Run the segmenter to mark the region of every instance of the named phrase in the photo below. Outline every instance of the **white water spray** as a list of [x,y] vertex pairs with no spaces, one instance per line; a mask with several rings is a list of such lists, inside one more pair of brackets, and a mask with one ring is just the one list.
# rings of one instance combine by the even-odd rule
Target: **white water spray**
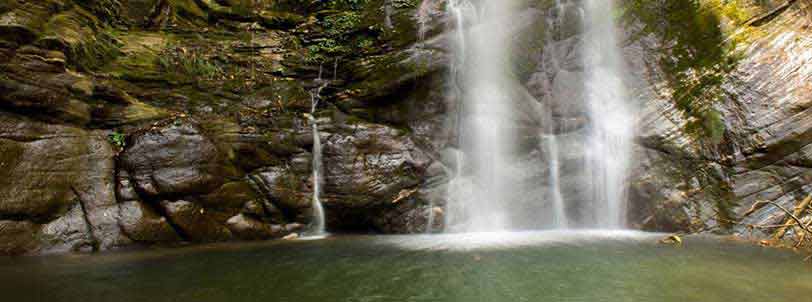
[[626,183],[631,163],[632,145],[634,136],[635,118],[623,80],[624,65],[618,42],[618,35],[613,18],[614,0],[585,0],[584,5],[585,14],[584,57],[587,77],[585,89],[591,123],[588,146],[588,158],[587,167],[595,205],[596,227],[618,229],[625,227],[627,190]]
[[465,0],[449,0],[446,8],[454,20],[453,25],[456,32],[454,46],[456,55],[452,72],[452,78],[457,90],[459,116],[457,122],[460,149],[462,153],[457,155],[457,172],[449,190],[450,201],[447,225],[450,231],[461,232],[503,230],[510,228],[510,218],[507,212],[510,200],[511,185],[510,180],[516,134],[511,119],[514,115],[508,87],[511,87],[510,67],[506,63],[510,61],[511,39],[509,31],[494,20],[511,16],[513,1],[480,1],[476,4]]
[[[547,184],[529,183],[539,174],[527,165],[527,150],[521,151],[520,131],[526,128],[519,119],[533,113],[525,103],[511,63],[516,21],[520,14],[515,7],[520,1],[447,0],[446,6],[450,30],[449,38],[453,55],[450,76],[451,95],[456,105],[457,150],[448,151],[447,164],[453,168],[448,189],[446,213],[446,230],[452,232],[486,232],[544,227],[563,228],[593,227],[615,229],[623,228],[625,219],[626,182],[631,160],[634,116],[623,82],[624,67],[612,13],[615,5],[609,0],[556,1],[550,16],[545,51],[553,52],[553,60],[541,72],[570,77],[555,78],[565,84],[554,88],[566,90],[549,101],[537,118],[545,129],[541,135],[543,160],[547,161]],[[562,195],[562,180],[566,177],[567,192],[581,191],[589,194]],[[566,110],[563,116],[553,116],[553,107]],[[538,186],[546,186],[548,194],[536,194]],[[580,151],[573,144],[586,147],[586,155],[582,157]],[[572,162],[580,158],[581,174]],[[583,64],[574,63],[573,57],[581,58]],[[587,129],[581,128],[585,120]],[[567,166],[562,168],[565,157]]]

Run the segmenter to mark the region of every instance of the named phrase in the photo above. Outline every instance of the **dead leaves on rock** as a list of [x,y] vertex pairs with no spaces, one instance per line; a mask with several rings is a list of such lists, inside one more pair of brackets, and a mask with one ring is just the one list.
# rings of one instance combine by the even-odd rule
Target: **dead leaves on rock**
[[682,238],[678,235],[674,234],[659,240],[658,243],[663,244],[678,246],[682,246],[683,242]]

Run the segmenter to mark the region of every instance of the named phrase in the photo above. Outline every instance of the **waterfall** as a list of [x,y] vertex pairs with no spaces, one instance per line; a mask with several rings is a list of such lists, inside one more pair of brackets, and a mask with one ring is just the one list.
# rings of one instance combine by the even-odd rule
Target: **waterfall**
[[585,91],[588,107],[588,113],[591,124],[587,146],[588,154],[587,167],[591,185],[597,228],[624,228],[626,219],[627,177],[630,168],[635,118],[623,80],[624,64],[619,45],[613,11],[614,5],[613,0],[588,0],[583,2],[585,14],[584,53],[586,77]]
[[[311,97],[311,113],[307,116],[312,129],[313,140],[312,155],[312,184],[313,188],[312,203],[312,218],[311,227],[309,231],[309,236],[322,236],[326,234],[325,225],[325,213],[320,198],[323,183],[322,152],[322,145],[318,127],[318,123],[315,117],[316,112],[320,98],[321,90],[326,86],[326,82],[321,85],[310,93]],[[321,71],[317,82],[321,82]]]
[[[554,7],[549,11],[547,39],[544,50],[550,58],[542,67],[552,75],[551,99],[546,101],[557,108],[557,113],[566,117],[556,121],[554,127],[562,132],[546,136],[543,142],[548,152],[549,186],[557,226],[564,227],[621,229],[625,227],[627,174],[630,168],[635,119],[630,100],[625,88],[623,78],[625,71],[614,16],[614,2],[609,0],[557,0]],[[583,147],[584,154],[579,156],[579,169],[570,168],[566,172],[561,169],[560,157],[568,150],[560,150],[560,141],[565,137]],[[578,130],[579,126],[569,124],[568,117],[574,116],[584,116],[587,122],[585,131]],[[561,177],[570,178],[569,191],[573,191],[574,185],[579,193],[563,196]],[[563,209],[569,207],[578,210],[568,211]]]
[[552,199],[553,213],[554,211],[553,225],[557,228],[566,229],[569,225],[569,219],[566,212],[565,202],[561,192],[560,173],[558,138],[554,135],[546,135],[545,137],[547,149],[549,165],[549,184],[548,188]]
[[[614,3],[608,0],[557,0],[548,12],[548,23],[543,51],[550,60],[542,60],[541,69],[536,71],[540,78],[547,78],[542,99],[533,99],[517,78],[513,50],[518,34],[533,24],[520,21],[526,13],[517,9],[521,1],[446,0],[446,8],[449,46],[452,54],[449,78],[449,100],[456,113],[452,119],[457,139],[445,154],[444,163],[449,167],[446,212],[446,232],[472,232],[548,228],[596,228],[616,229],[624,227],[627,177],[630,167],[635,117],[623,82],[624,66],[614,20]],[[529,118],[538,122],[540,143],[533,152],[525,149]],[[529,97],[534,105],[525,103]]]
[[456,32],[454,41],[455,55],[451,77],[457,92],[459,116],[457,122],[460,154],[455,157],[461,157],[456,167],[457,172],[449,188],[449,211],[447,225],[451,231],[463,232],[503,230],[509,228],[508,208],[510,200],[512,155],[516,140],[511,121],[513,114],[510,97],[510,69],[507,63],[510,59],[510,35],[496,20],[510,16],[513,1],[480,1],[475,4],[465,0],[450,0],[447,4],[449,15],[453,17],[452,27]]
[[384,15],[384,26],[388,29],[393,29],[394,25],[392,20],[393,6],[392,0],[385,0],[383,5]]
[[[561,191],[560,168],[559,138],[555,134],[555,126],[548,126],[546,130],[550,133],[544,136],[542,142],[546,143],[548,157],[547,158],[549,167],[548,171],[549,179],[548,189],[551,197],[554,217],[553,225],[557,228],[567,228],[569,224],[564,198]],[[555,15],[549,19],[547,26],[546,38],[545,45],[552,45],[557,32],[564,20],[563,13],[564,9],[560,0],[555,0]],[[552,64],[551,68],[560,69],[560,64],[555,56],[552,56]],[[550,121],[552,120],[552,114],[548,110],[546,118]],[[545,51],[553,51],[553,47],[545,47]]]

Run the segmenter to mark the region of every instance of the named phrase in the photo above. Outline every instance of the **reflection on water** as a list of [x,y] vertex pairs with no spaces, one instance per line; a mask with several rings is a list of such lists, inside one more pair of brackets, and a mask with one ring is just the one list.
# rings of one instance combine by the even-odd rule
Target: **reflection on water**
[[803,301],[812,291],[812,266],[803,264],[799,255],[706,237],[688,238],[682,247],[657,245],[659,235],[625,232],[576,232],[483,233],[475,234],[376,237],[372,236],[332,237],[316,241],[295,241],[240,245],[217,245],[202,247],[76,256],[0,258],[0,290],[4,301],[292,301],[301,302],[344,301],[621,301]]

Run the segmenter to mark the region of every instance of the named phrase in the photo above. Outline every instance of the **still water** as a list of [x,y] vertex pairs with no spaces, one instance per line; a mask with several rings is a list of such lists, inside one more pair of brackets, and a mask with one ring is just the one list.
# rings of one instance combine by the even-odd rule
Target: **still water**
[[483,233],[477,234],[408,236],[339,236],[320,240],[221,245],[84,255],[0,258],[0,293],[3,301],[119,301],[275,301],[308,302],[341,301],[363,302],[374,301],[568,301],[654,301],[658,302],[719,301],[810,301],[812,293],[812,265],[802,263],[802,256],[790,252],[754,246],[713,237],[687,237],[681,247],[657,244],[662,235],[628,232],[573,232]]

